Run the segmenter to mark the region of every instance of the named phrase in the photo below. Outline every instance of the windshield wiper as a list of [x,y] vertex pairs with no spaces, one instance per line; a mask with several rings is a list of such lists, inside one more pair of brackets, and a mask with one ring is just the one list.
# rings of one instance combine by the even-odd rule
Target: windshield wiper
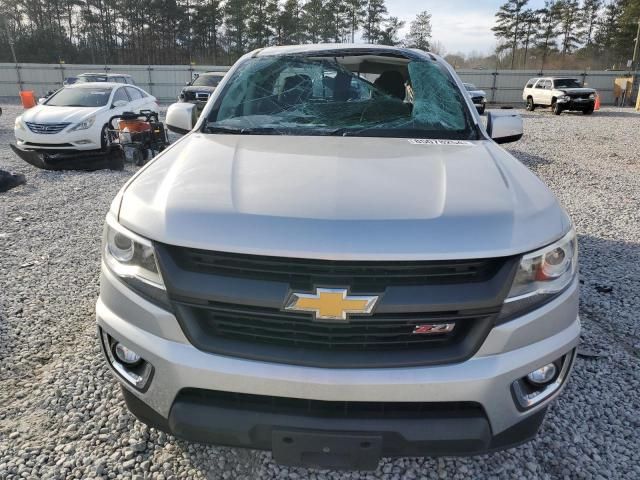
[[279,130],[272,127],[253,127],[255,128],[245,127],[241,128],[235,127],[218,126],[214,125],[210,125],[205,128],[205,133],[212,133],[247,135],[258,134],[256,135],[265,134],[277,134],[281,132]]

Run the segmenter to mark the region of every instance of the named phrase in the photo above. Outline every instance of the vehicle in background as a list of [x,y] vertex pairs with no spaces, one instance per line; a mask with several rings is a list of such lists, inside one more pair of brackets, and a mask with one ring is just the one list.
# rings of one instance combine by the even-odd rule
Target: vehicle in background
[[245,55],[232,68],[198,117],[193,104],[175,103],[167,111],[167,127],[187,135],[163,152],[118,192],[105,221],[100,296],[95,310],[105,358],[122,385],[127,407],[143,422],[187,440],[272,450],[276,462],[322,468],[375,469],[381,456],[470,455],[507,448],[534,437],[550,404],[565,386],[580,338],[576,236],[570,219],[550,190],[528,169],[498,144],[522,138],[522,118],[513,111],[487,111],[486,129],[454,69],[438,56],[413,49],[374,45],[301,45],[263,48]]
[[522,97],[526,104],[527,111],[533,111],[538,107],[551,107],[552,111],[555,115],[559,115],[564,111],[580,111],[587,115],[594,113],[597,92],[595,89],[583,87],[580,81],[574,78],[566,77],[543,77],[541,78],[532,78],[526,84],[523,91]]
[[150,110],[157,113],[159,109],[156,98],[136,86],[105,82],[91,83],[80,82],[60,89],[34,107],[27,110],[15,120],[14,132],[18,148],[25,150],[88,150],[105,149],[110,143],[107,124],[112,116],[130,112],[138,113],[144,110]]
[[486,92],[483,90],[477,88],[474,84],[468,83],[463,83],[464,86],[472,100],[473,103],[477,109],[478,113],[483,114],[486,108]]
[[63,82],[63,86],[72,85],[78,82],[78,77],[66,77]]
[[135,83],[130,75],[124,74],[100,73],[84,73],[77,76],[76,83],[84,83],[107,82],[124,84],[135,85]]
[[206,72],[198,75],[182,89],[179,95],[178,101],[192,103],[196,105],[199,112],[203,109],[212,93],[215,91],[218,85],[225,76],[225,72]]

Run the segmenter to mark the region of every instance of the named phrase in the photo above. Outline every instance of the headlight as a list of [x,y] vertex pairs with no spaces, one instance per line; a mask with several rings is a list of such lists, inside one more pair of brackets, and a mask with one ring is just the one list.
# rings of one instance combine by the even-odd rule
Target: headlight
[[572,282],[577,272],[577,239],[573,228],[568,234],[556,242],[540,250],[527,254],[522,257],[510,291],[506,299],[500,316],[503,318],[512,316],[516,313],[535,308],[548,301],[566,289]]
[[18,130],[23,130],[25,129],[24,124],[22,120],[22,116],[17,116],[14,122],[14,128]]
[[566,101],[570,100],[570,96],[566,95],[562,95],[558,98],[561,100]]
[[68,131],[73,131],[84,130],[89,128],[94,125],[95,120],[95,116],[91,116],[79,123],[73,127]]
[[596,95],[597,94],[593,93],[589,95],[589,99],[594,100],[595,100],[596,96]]
[[170,308],[166,290],[157,263],[153,246],[150,241],[131,232],[119,225],[113,216],[109,215],[105,227],[103,241],[103,259],[108,268],[126,284],[147,299],[165,308]]

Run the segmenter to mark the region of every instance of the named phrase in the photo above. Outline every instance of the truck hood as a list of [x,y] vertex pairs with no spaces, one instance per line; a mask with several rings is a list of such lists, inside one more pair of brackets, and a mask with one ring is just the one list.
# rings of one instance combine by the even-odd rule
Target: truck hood
[[118,220],[134,232],[160,242],[203,249],[252,254],[331,259],[406,259],[454,259],[504,256],[532,250],[558,239],[569,227],[566,215],[546,186],[517,160],[491,141],[463,142],[459,144],[422,143],[407,139],[326,137],[219,135],[192,133],[177,142],[153,161],[123,188]]
[[596,90],[595,90],[591,88],[558,88],[559,91],[564,92],[568,95],[574,95],[587,94],[596,93]]
[[98,112],[106,109],[108,107],[60,107],[43,105],[39,105],[26,111],[22,116],[23,121],[38,123],[78,123],[82,121],[87,117]]

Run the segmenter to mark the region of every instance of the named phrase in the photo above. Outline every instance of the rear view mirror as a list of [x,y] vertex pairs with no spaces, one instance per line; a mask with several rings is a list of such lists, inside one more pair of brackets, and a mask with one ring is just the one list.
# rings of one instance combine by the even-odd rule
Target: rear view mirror
[[192,130],[197,121],[197,116],[194,104],[188,103],[174,103],[168,107],[165,121],[167,128],[173,132],[180,134],[186,134]]
[[523,122],[521,116],[517,113],[510,111],[491,111],[487,113],[487,123],[486,130],[490,137],[497,143],[501,144],[513,142],[520,140],[523,135]]

